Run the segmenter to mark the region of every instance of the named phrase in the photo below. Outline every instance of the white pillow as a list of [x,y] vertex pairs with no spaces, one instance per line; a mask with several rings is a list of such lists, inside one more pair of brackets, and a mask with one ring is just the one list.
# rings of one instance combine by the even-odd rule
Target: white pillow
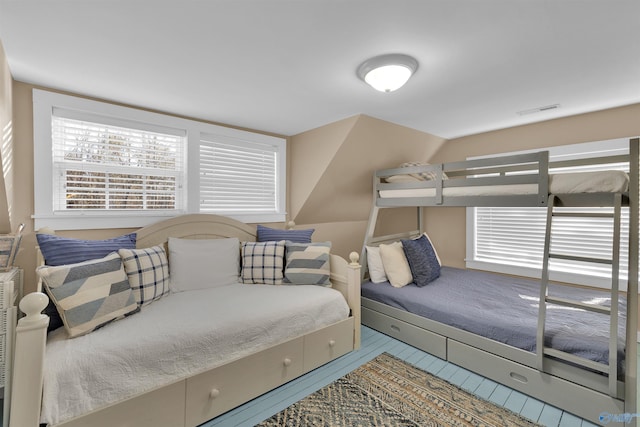
[[374,283],[381,283],[387,281],[387,277],[385,273],[384,268],[380,254],[379,247],[375,246],[366,246],[367,254],[367,267],[369,272],[370,280]]
[[397,287],[402,287],[412,282],[413,278],[410,267],[403,250],[401,242],[396,242],[389,244],[382,244],[379,246],[380,254],[384,268],[385,273],[392,286]]
[[187,291],[227,285],[239,282],[240,250],[240,243],[238,238],[211,239],[189,239],[169,238],[168,244],[169,250],[170,288],[173,292]]

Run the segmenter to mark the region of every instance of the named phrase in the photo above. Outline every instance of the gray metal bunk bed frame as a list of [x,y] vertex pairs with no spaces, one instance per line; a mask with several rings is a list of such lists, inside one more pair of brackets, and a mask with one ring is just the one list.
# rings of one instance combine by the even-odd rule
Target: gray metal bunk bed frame
[[[374,199],[361,256],[363,278],[367,268],[366,246],[379,244],[416,236],[424,232],[423,208],[437,206],[547,206],[548,213],[544,260],[540,292],[540,313],[538,321],[537,353],[529,352],[362,297],[362,323],[448,361],[598,424],[602,413],[617,414],[637,414],[637,356],[638,288],[639,180],[640,138],[630,138],[628,155],[603,157],[550,163],[548,152],[430,165],[376,171],[374,175]],[[559,301],[547,296],[548,262],[555,255],[550,251],[551,225],[555,207],[613,207],[614,236],[613,259],[604,260],[573,258],[586,262],[603,262],[612,265],[612,307],[608,311],[598,307],[585,307],[574,301]],[[603,366],[555,352],[541,344],[544,334],[546,304],[551,303],[583,308],[610,316],[613,332],[617,327],[618,308],[614,302],[618,300],[618,268],[620,243],[619,220],[622,207],[629,207],[629,227],[626,344],[623,380],[618,378],[614,354],[617,346],[617,332],[610,337],[610,360],[615,362]],[[590,164],[622,163],[629,163],[629,187],[626,193],[549,194],[549,169]],[[374,236],[379,210],[393,207],[417,207],[417,230],[387,236]],[[509,185],[536,184],[537,194],[485,196],[446,196],[446,187]],[[433,196],[380,198],[379,190],[430,188]],[[416,174],[425,172],[435,174],[436,179],[417,182],[387,183],[384,178],[402,174]]]

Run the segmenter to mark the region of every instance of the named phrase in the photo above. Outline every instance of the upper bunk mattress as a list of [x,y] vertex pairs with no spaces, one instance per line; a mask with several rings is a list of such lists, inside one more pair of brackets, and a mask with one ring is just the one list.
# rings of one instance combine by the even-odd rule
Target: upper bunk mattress
[[[628,188],[629,178],[628,174],[622,171],[609,170],[611,171],[583,172],[555,174],[549,176],[549,191],[553,194],[562,194],[608,192],[614,193],[619,192],[626,192]],[[451,197],[478,196],[497,196],[538,194],[538,184],[522,184],[520,185],[502,185],[455,187],[443,188],[443,195]],[[381,198],[417,197],[436,197],[436,188],[422,188],[420,189],[406,189],[380,190],[379,194]]]
[[[440,277],[422,288],[412,284],[399,288],[394,288],[388,282],[378,283],[366,282],[362,284],[362,296],[369,299],[527,351],[535,352],[540,286],[539,281],[484,272],[446,267],[442,267]],[[609,316],[586,311],[582,309],[548,304],[544,345],[602,363],[608,364],[609,339]],[[549,295],[610,306],[610,292],[549,284]],[[623,366],[626,313],[626,300],[621,297],[619,304],[619,316],[618,364],[621,374]]]
[[103,406],[204,371],[345,319],[349,316],[349,308],[342,294],[335,289],[309,285],[281,286],[235,284],[213,288],[175,293],[142,308],[140,312],[86,335],[68,340],[63,328],[50,333],[46,349],[41,423],[55,424]]

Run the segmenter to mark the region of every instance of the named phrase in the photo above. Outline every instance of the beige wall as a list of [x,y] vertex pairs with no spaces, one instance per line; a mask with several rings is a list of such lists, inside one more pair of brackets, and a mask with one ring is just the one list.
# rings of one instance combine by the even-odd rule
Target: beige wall
[[[334,252],[346,258],[351,251],[359,252],[363,243],[368,217],[371,209],[373,173],[376,169],[394,167],[405,161],[428,160],[446,140],[435,136],[364,115],[359,115],[293,136],[290,141],[290,168],[289,172],[290,206],[289,216],[300,228],[313,226],[316,230],[313,240],[332,241]],[[404,219],[403,212],[395,212],[393,218],[385,222],[389,224],[402,223]]]
[[[290,137],[288,147],[288,218],[295,221],[300,228],[315,227],[314,241],[332,240],[336,252],[346,258],[351,251],[360,251],[371,206],[373,170],[392,167],[404,161],[423,160],[434,162],[457,160],[470,156],[622,137],[640,134],[640,104],[455,139],[447,141],[439,137],[366,116],[356,116]],[[4,53],[0,53],[0,120],[12,122],[13,161],[11,215],[14,225],[24,221],[27,225],[26,233],[17,262],[25,271],[25,290],[35,290],[35,237],[33,231],[33,160],[32,85],[11,80]],[[465,254],[465,212],[463,208],[439,208],[427,210],[427,228],[445,264],[463,267]],[[413,210],[406,209],[399,212],[385,212],[380,222],[386,233],[413,219]],[[90,238],[114,237],[131,229],[74,231],[72,235]]]
[[[640,135],[640,104],[563,118],[522,126],[454,139],[447,141],[431,159],[434,163],[462,160],[469,156],[474,156],[530,149],[542,149],[554,146],[627,137]],[[466,235],[465,208],[428,208],[426,212],[425,224],[444,263],[449,266],[464,267],[464,260],[466,253]]]
[[12,186],[13,182],[13,147],[14,143],[13,136],[12,78],[6,56],[1,41],[0,44],[0,161],[3,167],[2,170],[4,173],[0,175],[0,233],[8,233],[12,230],[11,223],[11,215],[10,202],[13,196]]

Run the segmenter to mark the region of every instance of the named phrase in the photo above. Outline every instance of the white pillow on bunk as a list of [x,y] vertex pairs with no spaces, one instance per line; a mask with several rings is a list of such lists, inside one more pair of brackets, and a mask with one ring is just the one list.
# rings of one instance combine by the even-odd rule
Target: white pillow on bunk
[[366,246],[367,254],[367,266],[369,274],[370,280],[374,283],[380,283],[385,282],[388,280],[385,272],[380,253],[379,247],[375,246]]
[[392,286],[397,287],[402,287],[414,281],[411,272],[410,267],[403,250],[401,242],[395,242],[390,244],[383,244],[379,245],[380,253],[385,273]]
[[240,270],[240,243],[238,238],[206,239],[183,239],[170,237],[168,241],[169,254],[170,286],[171,291],[176,292],[202,289],[238,283]]

